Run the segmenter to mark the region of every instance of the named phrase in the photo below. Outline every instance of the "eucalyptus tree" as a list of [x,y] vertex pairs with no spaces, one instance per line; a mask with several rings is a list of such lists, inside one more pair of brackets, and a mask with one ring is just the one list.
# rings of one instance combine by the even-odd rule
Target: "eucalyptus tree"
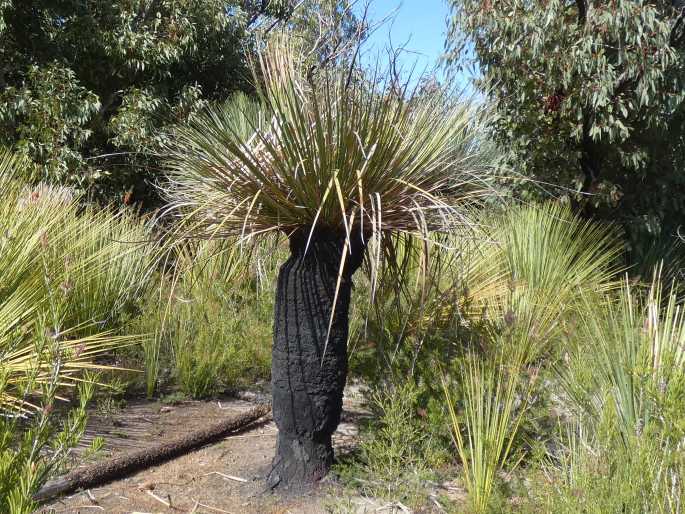
[[[343,42],[355,32],[356,20],[347,0],[306,1],[286,0],[128,0],[124,1],[0,0],[0,145],[11,146],[16,153],[30,157],[38,179],[82,189],[108,200],[122,196],[128,202],[153,200],[155,191],[149,184],[159,178],[159,152],[166,139],[169,127],[188,118],[211,101],[224,101],[236,91],[252,92],[247,56],[253,55],[257,35],[282,31],[311,40]],[[319,25],[327,30],[320,34]]]
[[171,212],[179,216],[178,237],[254,239],[277,233],[287,237],[291,256],[280,267],[276,293],[272,363],[273,416],[279,430],[278,445],[269,478],[271,486],[302,487],[325,477],[333,461],[331,437],[339,423],[348,368],[347,355],[348,321],[353,275],[366,260],[372,284],[377,280],[381,263],[391,260],[398,243],[413,238],[427,239],[432,231],[447,231],[464,222],[457,207],[475,200],[482,191],[487,162],[480,139],[479,109],[450,96],[447,92],[416,96],[336,67],[318,71],[312,84],[299,58],[301,51],[280,41],[268,45],[253,68],[264,84],[259,90],[260,106],[251,105],[243,98],[220,109],[212,109],[178,129],[170,153],[168,197]]
[[524,177],[519,188],[530,194],[530,177],[539,182],[562,184],[592,217],[618,220],[631,235],[667,233],[672,246],[674,233],[685,215],[683,166],[685,151],[685,3],[679,1],[638,2],[630,0],[507,0],[503,1],[451,0],[453,14],[446,60],[457,69],[473,59],[481,72],[477,83],[493,102],[497,113],[492,128],[493,137],[508,151],[510,162]]

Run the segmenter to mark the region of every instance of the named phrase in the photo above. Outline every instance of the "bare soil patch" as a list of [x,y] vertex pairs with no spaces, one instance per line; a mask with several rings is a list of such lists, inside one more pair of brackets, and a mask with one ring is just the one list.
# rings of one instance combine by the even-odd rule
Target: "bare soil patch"
[[[39,513],[155,513],[162,512],[256,514],[315,514],[334,511],[347,511],[341,503],[341,487],[331,481],[326,481],[306,496],[290,497],[266,491],[263,479],[268,471],[275,449],[277,429],[273,422],[268,420],[246,431],[157,466],[146,469],[121,480],[52,501],[41,508]],[[97,455],[98,459],[137,449],[188,433],[254,407],[250,402],[227,397],[211,401],[188,401],[173,406],[154,401],[133,401],[121,410],[109,415],[94,414],[90,417],[84,444],[99,436],[105,438],[105,448]],[[334,445],[337,455],[351,451],[357,443],[359,419],[369,414],[361,407],[359,393],[353,387],[346,391],[343,419],[334,437]],[[379,506],[370,500],[349,500],[352,510],[358,512],[373,512]]]

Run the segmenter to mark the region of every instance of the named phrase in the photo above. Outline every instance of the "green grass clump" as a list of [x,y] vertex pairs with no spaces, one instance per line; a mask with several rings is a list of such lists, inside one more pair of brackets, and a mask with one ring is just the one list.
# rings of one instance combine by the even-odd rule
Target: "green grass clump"
[[549,478],[546,499],[556,512],[626,512],[675,513],[682,512],[685,495],[685,409],[685,321],[682,304],[677,295],[678,287],[671,287],[666,295],[657,271],[648,287],[626,283],[619,293],[605,297],[601,303],[587,302],[586,316],[579,320],[576,333],[570,338],[566,359],[558,368],[561,402],[569,414],[569,425],[559,436],[561,450],[548,456],[544,469]]
[[[580,316],[586,316],[584,297],[601,297],[617,287],[616,268],[620,246],[612,230],[577,219],[566,206],[552,203],[539,206],[511,206],[500,212],[474,213],[472,228],[430,241],[430,260],[408,247],[404,251],[401,287],[385,287],[382,279],[374,302],[376,311],[359,331],[356,346],[360,354],[353,357],[358,370],[372,369],[371,380],[382,382],[382,375],[410,376],[418,386],[423,404],[431,406],[430,414],[452,430],[452,440],[441,439],[462,468],[471,510],[479,513],[500,508],[503,493],[501,473],[511,474],[521,462],[528,466],[533,458],[530,446],[538,443],[526,440],[529,435],[540,442],[551,434],[531,434],[531,429],[554,426],[550,421],[535,419],[543,408],[552,409],[549,391],[541,391],[535,377],[551,375],[548,369],[563,351],[565,335]],[[379,361],[387,365],[382,369],[367,364]]]
[[[0,191],[4,200],[0,204],[0,367],[5,377],[5,387],[0,398],[0,410],[30,410],[32,403],[19,392],[25,390],[27,371],[36,370],[32,382],[37,389],[52,379],[53,362],[60,362],[57,371],[63,385],[73,387],[83,369],[104,367],[94,363],[94,358],[120,346],[140,341],[136,336],[114,335],[135,312],[138,299],[151,283],[150,276],[155,257],[155,247],[149,243],[149,228],[131,214],[80,206],[68,189],[43,186],[29,186],[21,179],[22,162],[7,154],[0,156]],[[41,344],[45,334],[53,344]]]
[[467,356],[461,372],[461,378],[463,412],[457,413],[446,380],[444,387],[457,450],[463,469],[464,480],[474,513],[487,513],[496,490],[497,474],[502,469],[513,470],[524,456],[517,450],[515,444],[528,404],[531,386],[523,381],[524,363],[522,351],[509,354],[501,349],[495,358],[488,359],[473,355]]
[[174,359],[176,377],[182,391],[194,398],[208,397],[223,390],[251,385],[270,376],[270,345],[272,337],[270,323],[272,315],[272,298],[251,298],[242,300],[230,297],[226,290],[215,289],[200,297],[196,296],[191,304],[180,305],[174,312],[176,318],[168,324]]
[[[658,432],[650,431],[640,436],[632,436],[628,442],[608,432],[600,435],[591,435],[580,425],[560,437],[566,443],[558,454],[550,458],[543,467],[544,479],[535,484],[537,488],[533,497],[535,506],[544,506],[546,511],[564,514],[583,512],[590,514],[620,513],[633,514],[673,514],[682,512],[685,495],[685,460],[682,444]],[[620,421],[614,419],[615,424],[609,422],[605,428],[615,430]]]
[[270,349],[272,337],[273,296],[272,287],[276,271],[275,261],[280,251],[272,242],[242,248],[235,240],[226,241],[187,242],[183,245],[172,248],[174,271],[163,277],[158,296],[150,301],[147,312],[141,319],[141,329],[156,334],[144,345],[144,357],[146,361],[147,391],[150,397],[159,386],[159,369],[170,367],[167,386],[175,387],[191,398],[209,397],[225,390],[251,385],[270,376]]
[[119,326],[133,310],[139,297],[145,295],[149,285],[155,257],[155,246],[150,244],[151,229],[131,211],[114,211],[81,205],[78,200],[68,189],[26,185],[19,176],[22,163],[5,155],[0,166],[0,187],[4,200],[0,206],[0,267],[2,274],[0,297],[7,295],[26,284],[38,283],[42,285],[41,300],[51,296],[52,307],[66,327],[95,323],[100,327],[111,328]]

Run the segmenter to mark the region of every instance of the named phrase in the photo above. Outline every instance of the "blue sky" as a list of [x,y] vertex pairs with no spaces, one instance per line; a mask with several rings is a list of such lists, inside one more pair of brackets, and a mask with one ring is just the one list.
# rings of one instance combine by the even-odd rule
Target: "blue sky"
[[366,58],[369,62],[377,57],[379,52],[386,59],[386,50],[390,48],[391,42],[394,48],[404,46],[408,52],[402,54],[402,66],[407,69],[416,63],[416,73],[432,68],[437,62],[443,52],[447,26],[447,18],[450,11],[445,0],[373,0],[369,12],[369,16],[372,21],[379,21],[388,16],[393,16],[372,35],[367,43],[367,51]]

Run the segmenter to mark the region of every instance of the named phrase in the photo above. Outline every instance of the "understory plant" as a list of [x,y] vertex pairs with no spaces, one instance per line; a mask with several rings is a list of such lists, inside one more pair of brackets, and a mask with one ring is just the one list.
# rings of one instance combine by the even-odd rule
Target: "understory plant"
[[[112,369],[106,359],[114,349],[140,342],[140,337],[114,334],[114,330],[122,327],[135,308],[137,295],[146,288],[154,252],[152,245],[142,244],[147,238],[147,227],[128,214],[82,208],[68,189],[29,185],[23,178],[23,161],[5,153],[0,156],[0,189],[3,199],[0,212],[0,511],[20,514],[33,512],[36,506],[32,496],[51,474],[58,471],[85,428],[85,406],[93,393],[94,377],[83,375],[88,371]],[[65,416],[57,416],[57,402],[75,399],[77,405]]]
[[626,282],[618,293],[587,304],[587,316],[579,320],[577,338],[571,339],[565,361],[559,365],[558,373],[562,387],[561,403],[569,414],[571,428],[561,435],[562,450],[551,455],[545,468],[552,493],[546,498],[557,512],[577,512],[579,508],[592,512],[629,512],[680,513],[684,511],[685,486],[683,482],[685,467],[685,418],[682,407],[685,396],[685,322],[682,303],[677,296],[678,287],[670,287],[665,294],[658,269],[648,286]]
[[[551,365],[563,351],[566,337],[585,310],[585,297],[601,296],[621,286],[617,276],[621,245],[613,229],[577,218],[566,204],[551,203],[536,205],[515,205],[467,211],[470,223],[447,234],[395,247],[396,268],[387,268],[380,275],[368,316],[359,321],[352,346],[354,369],[377,388],[387,388],[411,376],[419,404],[430,422],[430,433],[450,451],[457,447],[456,458],[464,469],[471,506],[480,512],[495,507],[492,503],[499,494],[501,472],[511,473],[528,453],[530,444],[542,444],[554,426],[549,399],[555,393],[541,388],[537,376],[548,380]],[[539,427],[544,433],[531,433]]]
[[[486,350],[492,337],[514,326],[530,324],[527,359],[531,361],[547,352],[556,352],[560,337],[567,328],[566,322],[581,308],[583,295],[590,291],[598,294],[616,288],[620,245],[616,233],[608,227],[591,223],[574,216],[567,205],[551,203],[537,205],[508,205],[503,208],[472,211],[468,213],[471,223],[444,236],[397,247],[395,259],[403,265],[385,272],[392,277],[387,282],[381,274],[370,315],[354,341],[361,372],[372,377],[379,361],[385,365],[382,372],[401,376],[431,374],[436,360],[445,365],[471,345]],[[442,388],[435,391],[442,396]]]
[[14,385],[24,383],[25,372],[36,367],[39,371],[34,378],[37,389],[51,378],[52,359],[42,354],[46,349],[36,346],[34,333],[41,330],[57,345],[59,365],[59,381],[66,386],[75,386],[80,372],[91,367],[103,369],[108,367],[93,360],[117,347],[139,341],[140,337],[115,335],[113,331],[123,326],[135,310],[138,295],[146,290],[154,260],[154,246],[148,243],[149,228],[125,212],[97,211],[93,208],[81,208],[68,189],[43,186],[30,186],[22,178],[23,162],[5,153],[0,158],[0,190],[4,198],[0,208],[0,369],[6,384],[0,402],[1,410],[26,409],[27,401],[14,389]]
[[[559,373],[564,386],[569,407],[588,422],[600,422],[604,411],[610,408],[616,413],[619,432],[624,441],[654,425],[661,425],[666,422],[664,415],[673,409],[671,403],[685,393],[685,322],[682,305],[673,291],[663,295],[663,286],[657,269],[650,286],[631,285],[627,278],[618,296],[606,298],[599,305],[586,298],[587,311],[594,310],[594,315],[580,319],[577,328],[580,336],[568,348],[569,365],[561,367]],[[582,363],[590,353],[591,362]]]
[[520,462],[523,456],[516,445],[520,427],[526,413],[533,384],[526,379],[526,343],[509,337],[494,354],[485,357],[470,353],[464,358],[459,379],[463,409],[458,414],[447,381],[443,378],[444,391],[456,447],[463,470],[464,481],[474,513],[488,512],[496,486],[497,474],[500,470],[512,471]]
[[531,352],[527,359],[533,359],[555,349],[554,345],[567,328],[565,322],[575,317],[578,312],[583,310],[583,299],[590,294],[600,294],[617,288],[621,244],[617,233],[611,227],[585,220],[573,213],[567,203],[549,202],[541,205],[509,205],[499,212],[485,213],[478,224],[483,235],[465,252],[463,277],[465,296],[464,304],[466,317],[474,323],[484,323],[498,331],[508,327],[529,324],[528,336],[530,340],[521,339]]
[[474,213],[475,222],[470,233],[455,234],[452,246],[457,257],[449,261],[451,273],[441,273],[433,283],[432,299],[421,320],[426,328],[420,334],[425,355],[414,355],[413,359],[426,364],[412,367],[418,372],[417,381],[429,383],[437,363],[443,367],[441,396],[447,412],[472,509],[482,513],[493,507],[501,471],[512,472],[524,457],[523,428],[531,423],[530,402],[538,396],[536,379],[561,351],[562,337],[577,317],[585,312],[583,298],[588,295],[600,295],[616,287],[616,264],[620,247],[611,229],[586,222],[576,217],[563,205],[550,203],[536,206],[510,206],[502,212]]
[[28,184],[21,178],[24,162],[4,153],[0,158],[0,187],[5,199],[0,208],[0,224],[2,228],[0,266],[3,272],[0,295],[6,295],[24,283],[40,282],[42,286],[41,299],[52,295],[57,312],[66,326],[94,323],[101,328],[112,328],[121,325],[134,310],[138,297],[146,293],[155,260],[155,247],[151,242],[151,227],[130,211],[103,209],[81,205],[78,198],[67,188]]
[[649,431],[639,436],[631,436],[629,442],[611,433],[617,426],[607,419],[605,430],[597,434],[580,424],[572,424],[559,432],[559,450],[542,464],[542,480],[535,482],[536,489],[531,496],[536,507],[563,514],[582,512],[597,514],[616,512],[631,514],[681,514],[684,510],[685,486],[683,482],[685,467],[682,442],[658,431]]
[[444,465],[447,455],[432,429],[432,421],[420,402],[420,390],[409,380],[389,387],[374,389],[368,393],[367,402],[373,417],[361,424],[359,448],[340,459],[336,469],[343,483],[353,488],[364,496],[385,498],[398,501],[410,507],[421,505],[426,498],[425,482],[436,480],[436,470]]
[[[86,407],[93,394],[94,384],[86,379],[77,386],[76,403],[64,417],[58,418],[54,411],[59,377],[59,364],[56,360],[52,365],[52,381],[40,387],[41,395],[37,412],[30,416],[3,417],[0,421],[0,511],[12,514],[29,514],[34,513],[38,505],[34,498],[35,494],[55,472],[60,471],[67,462],[72,450],[78,443],[84,432],[87,417]],[[4,390],[5,384],[0,383],[0,393]]]
[[[271,329],[273,306],[272,286],[275,279],[275,258],[282,252],[274,241],[265,241],[259,246],[243,247],[235,240],[214,240],[197,242],[190,241],[173,248],[174,270],[165,280],[150,306],[150,316],[143,322],[155,335],[146,342],[145,347],[148,395],[152,396],[158,384],[157,371],[162,364],[168,364],[173,372],[171,378],[183,393],[194,398],[208,397],[223,390],[249,385],[269,376]],[[160,354],[162,359],[167,358],[169,362],[160,363]]]

